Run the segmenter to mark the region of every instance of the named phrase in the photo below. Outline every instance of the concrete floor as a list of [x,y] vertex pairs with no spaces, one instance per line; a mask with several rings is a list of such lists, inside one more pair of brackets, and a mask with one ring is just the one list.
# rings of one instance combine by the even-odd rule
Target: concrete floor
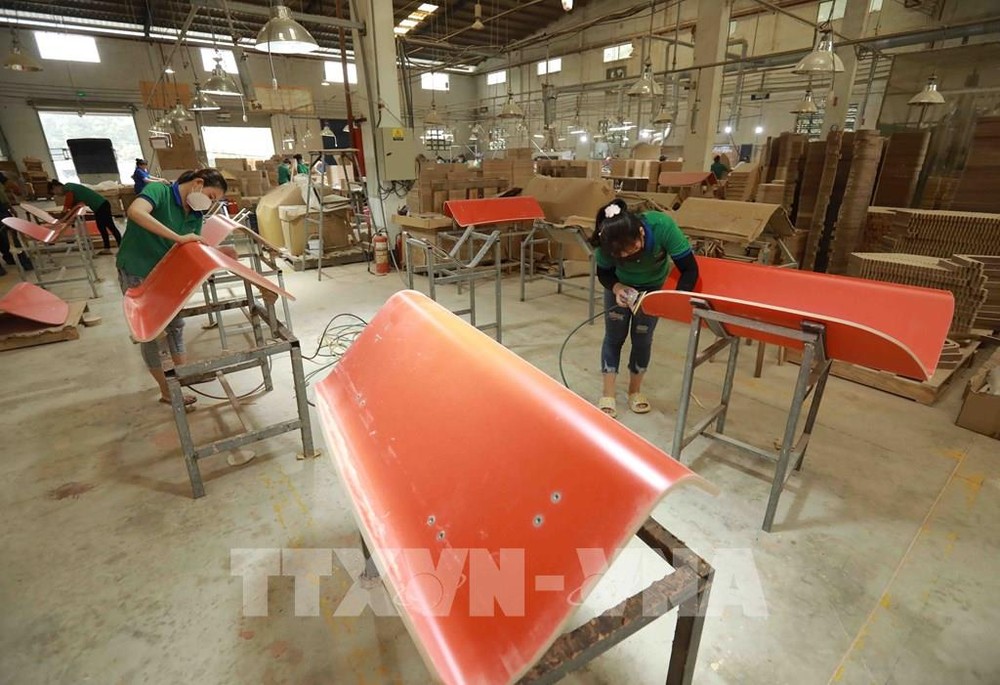
[[[0,683],[426,683],[430,678],[399,618],[333,617],[353,578],[339,563],[321,584],[320,617],[295,616],[292,578],[270,578],[268,617],[243,616],[243,582],[230,572],[230,550],[246,548],[354,548],[357,544],[355,525],[329,459],[298,461],[295,434],[254,445],[256,460],[233,469],[220,457],[203,464],[208,497],[192,501],[170,410],[155,402],[155,391],[125,330],[111,257],[100,257],[103,297],[90,305],[105,320],[76,341],[0,354],[4,454],[0,464],[0,550]],[[996,632],[1000,617],[1000,442],[955,427],[963,379],[933,408],[832,378],[803,472],[790,480],[771,535],[759,531],[770,483],[770,466],[719,444],[697,441],[684,460],[722,489],[715,499],[695,489],[674,492],[657,509],[655,518],[718,568],[699,659],[696,683],[998,683],[1000,679]],[[288,274],[296,332],[310,349],[329,318],[340,311],[370,317],[401,282],[394,276],[374,278],[360,265],[333,268],[321,284],[314,273]],[[550,284],[532,284],[530,302],[519,303],[513,277],[505,287],[506,344],[532,363],[558,378],[556,355],[566,333],[586,315],[582,300],[551,294]],[[751,378],[752,354],[744,354],[729,425],[734,435],[763,446],[779,440],[796,367],[768,362],[763,379]],[[565,681],[578,684],[663,682],[674,618],[666,616]],[[658,445],[669,447],[687,328],[664,322],[658,330],[647,390],[655,409],[645,417],[623,412],[622,422]],[[601,324],[583,329],[568,347],[565,370],[572,388],[593,400],[599,388],[597,366]],[[582,611],[580,621],[623,598],[636,578],[617,564]],[[293,412],[286,363],[274,367],[279,389],[251,405],[251,415],[268,420]],[[235,416],[203,399],[191,419],[200,438],[235,428]],[[700,370],[694,391],[706,404],[716,398],[721,383],[722,363]],[[218,336],[192,322],[186,336],[194,358],[217,350]],[[253,389],[257,377],[248,372],[233,379],[237,393]],[[5,277],[0,292],[12,286],[15,276]]]

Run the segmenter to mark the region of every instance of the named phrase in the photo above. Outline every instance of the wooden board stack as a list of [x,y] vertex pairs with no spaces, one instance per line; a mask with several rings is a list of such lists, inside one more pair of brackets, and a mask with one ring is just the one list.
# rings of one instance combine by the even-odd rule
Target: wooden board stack
[[808,230],[812,225],[819,187],[823,174],[827,143],[824,139],[823,141],[810,141],[807,146],[803,171],[800,187],[798,209],[796,217],[796,228]]
[[784,180],[784,194],[781,203],[794,221],[796,210],[796,199],[802,172],[802,165],[808,139],[804,134],[781,133],[778,167],[775,180]]
[[942,176],[929,176],[926,181],[920,198],[919,207],[923,209],[950,209],[959,183],[959,179]]
[[982,264],[986,278],[985,287],[987,291],[986,297],[973,323],[974,328],[992,331],[1000,330],[1000,256],[992,255],[957,255]]
[[895,217],[896,209],[884,207],[867,207],[867,221],[864,236],[860,250],[864,252],[882,252],[891,251],[892,243],[891,239]]
[[1000,212],[1000,193],[995,192],[1000,185],[1000,116],[979,117],[974,131],[967,163],[949,209],[956,210],[982,212]]
[[758,186],[756,197],[756,201],[761,203],[782,205],[785,193],[785,188],[784,183],[763,183]]
[[[805,255],[802,269],[814,270],[817,257],[825,229],[827,212],[829,207],[838,175],[840,164],[840,159],[846,133],[839,131],[831,131],[827,137],[822,173],[817,192],[817,200],[813,210],[813,217],[806,243]],[[853,141],[853,134],[846,134],[848,141]]]
[[942,257],[950,257],[955,254],[1000,255],[1000,214],[930,210],[896,210],[890,239],[893,252]]
[[867,211],[875,184],[883,145],[883,140],[876,131],[864,130],[855,133],[852,160],[837,217],[833,230],[827,273],[842,274],[846,272],[851,253],[860,249],[867,220]]
[[726,179],[726,199],[746,202],[751,201],[756,197],[761,173],[760,165],[755,163],[751,164],[742,163],[733,169]]
[[911,207],[920,173],[923,166],[930,139],[930,130],[902,131],[891,134],[886,144],[886,148],[879,174],[877,187],[873,201],[875,205],[894,207]]
[[955,311],[950,332],[955,335],[970,335],[983,304],[987,301],[986,275],[983,262],[956,255],[949,259],[908,254],[855,253],[850,256],[848,274],[854,276],[867,279],[951,291],[955,299]]

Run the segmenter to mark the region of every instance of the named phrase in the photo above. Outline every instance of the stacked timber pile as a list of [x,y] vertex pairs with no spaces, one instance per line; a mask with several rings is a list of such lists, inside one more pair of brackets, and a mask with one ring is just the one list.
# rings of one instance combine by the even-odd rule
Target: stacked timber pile
[[896,209],[884,207],[869,207],[867,213],[867,222],[861,248],[862,252],[878,252],[891,251],[892,243],[891,239],[895,217]]
[[894,207],[911,207],[919,177],[923,166],[930,139],[930,130],[902,131],[891,134],[886,144],[886,148],[873,201],[875,205]]
[[950,209],[959,183],[959,179],[943,176],[929,176],[926,181],[919,205],[923,209]]
[[761,172],[760,165],[755,163],[751,164],[741,163],[734,168],[726,178],[726,199],[744,202],[751,201],[756,197]]
[[950,207],[954,210],[984,212],[1000,212],[1000,193],[996,192],[1000,184],[1000,116],[979,117],[974,131],[968,160]]
[[982,264],[986,278],[985,287],[987,291],[986,297],[973,324],[974,328],[992,331],[1000,330],[1000,256],[992,255],[958,255]]
[[883,140],[876,131],[862,130],[855,134],[851,165],[836,221],[834,225],[827,271],[834,274],[846,273],[851,253],[860,249],[867,220],[867,211],[875,184],[883,145]]
[[831,200],[838,176],[842,149],[846,136],[849,142],[848,147],[853,139],[853,134],[846,134],[840,131],[831,131],[827,137],[822,171],[817,192],[817,197],[813,212],[812,222],[810,226],[798,226],[802,228],[808,228],[809,233],[806,239],[806,249],[802,268],[814,271],[825,231],[826,219]]
[[781,202],[791,218],[795,215],[797,193],[802,171],[802,165],[808,139],[804,134],[782,133],[779,140],[779,157],[775,180],[784,181],[784,195]]
[[930,210],[896,210],[890,238],[893,252],[943,257],[949,257],[956,254],[1000,255],[1000,214]]
[[756,201],[761,203],[782,205],[785,193],[785,188],[784,183],[763,183],[758,186],[756,197]]
[[955,299],[955,310],[950,331],[955,335],[967,335],[971,333],[981,308],[987,299],[986,276],[984,263],[957,255],[949,259],[907,254],[855,253],[850,256],[849,275],[867,279],[950,291]]
[[823,141],[810,141],[807,146],[802,176],[800,185],[798,209],[795,224],[798,229],[808,230],[812,225],[819,187],[823,174],[827,142]]

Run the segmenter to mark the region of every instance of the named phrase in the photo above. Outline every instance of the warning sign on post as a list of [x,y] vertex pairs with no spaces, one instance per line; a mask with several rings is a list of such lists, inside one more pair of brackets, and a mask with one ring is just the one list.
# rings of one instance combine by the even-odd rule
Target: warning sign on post
[[405,133],[404,129],[400,128],[392,128],[392,139],[395,141],[405,141]]

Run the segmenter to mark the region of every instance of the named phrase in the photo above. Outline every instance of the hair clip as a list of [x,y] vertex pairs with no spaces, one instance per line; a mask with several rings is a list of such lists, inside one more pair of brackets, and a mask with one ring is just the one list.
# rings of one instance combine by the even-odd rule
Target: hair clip
[[620,214],[622,210],[618,204],[612,203],[605,207],[604,211],[605,217],[609,219]]

